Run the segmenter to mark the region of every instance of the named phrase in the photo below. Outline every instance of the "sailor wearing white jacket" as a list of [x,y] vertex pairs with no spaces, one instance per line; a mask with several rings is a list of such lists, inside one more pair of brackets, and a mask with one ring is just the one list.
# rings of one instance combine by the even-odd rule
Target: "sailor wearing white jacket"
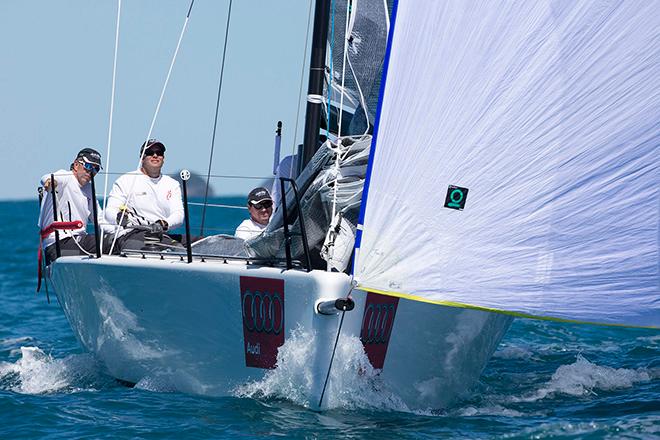
[[268,224],[273,211],[273,201],[269,192],[264,187],[259,187],[254,189],[249,193],[247,202],[250,218],[243,221],[237,228],[234,235],[245,240],[246,240],[261,234]]
[[[120,225],[125,229],[120,232],[120,237],[117,241],[119,249],[128,248],[133,249],[144,244],[144,240],[151,241],[156,237],[165,246],[179,245],[163,232],[176,228],[181,225],[184,219],[184,211],[179,183],[174,179],[161,173],[164,162],[165,147],[163,143],[155,139],[150,139],[142,145],[140,153],[142,158],[140,170],[122,175],[117,179],[109,195],[105,213],[105,218],[107,222]],[[136,225],[148,226],[149,231],[131,229]]]
[[[51,182],[51,174],[47,174],[42,177],[40,182],[46,193],[42,201],[38,223],[39,228],[43,231],[54,222],[52,190],[54,184],[57,203],[57,222],[67,222],[82,221],[83,228],[71,230],[63,230],[59,232],[61,255],[81,255],[94,253],[96,244],[94,234],[86,234],[86,226],[88,222],[93,222],[93,203],[97,203],[97,212],[99,216],[101,211],[98,201],[93,200],[90,182],[92,178],[101,168],[101,156],[95,149],[85,148],[79,151],[69,170],[59,170],[53,173],[55,182]],[[47,262],[53,261],[57,257],[55,243],[55,232],[52,232],[42,240],[42,247],[45,252]]]

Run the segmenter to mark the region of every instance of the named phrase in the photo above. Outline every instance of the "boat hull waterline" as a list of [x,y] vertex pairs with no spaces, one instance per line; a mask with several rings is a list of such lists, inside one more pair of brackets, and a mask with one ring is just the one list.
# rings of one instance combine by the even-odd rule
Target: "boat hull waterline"
[[[317,312],[316,302],[346,297],[352,287],[347,274],[316,271],[309,272],[249,264],[245,261],[199,260],[186,264],[177,257],[104,257],[100,259],[81,257],[62,257],[50,266],[49,278],[74,333],[83,347],[94,355],[112,377],[136,384],[146,379],[164,382],[175,391],[212,396],[258,394],[259,383],[280,370],[305,369],[303,373],[285,380],[299,381],[296,401],[317,410],[343,404],[342,396],[350,395],[360,378],[378,381],[366,386],[373,392],[389,393],[399,403],[395,409],[424,410],[445,408],[474,384],[511,322],[511,317],[495,313],[442,306],[377,294],[354,289],[355,310],[325,316]],[[327,377],[340,322],[341,329],[338,347],[347,344],[358,345],[364,366],[348,365],[340,350],[335,350],[331,376]],[[282,354],[288,345],[310,343],[313,348],[294,361]],[[337,380],[346,374],[355,376],[353,381]],[[365,374],[366,363],[374,375]]]

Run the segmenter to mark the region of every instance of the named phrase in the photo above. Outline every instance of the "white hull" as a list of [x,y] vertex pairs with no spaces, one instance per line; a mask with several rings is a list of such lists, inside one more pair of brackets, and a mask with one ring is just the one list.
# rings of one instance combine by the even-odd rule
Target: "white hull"
[[[311,371],[311,385],[307,401],[312,408],[317,408],[324,385],[341,315],[322,315],[315,312],[316,300],[344,298],[350,289],[350,279],[344,274],[316,271],[310,272],[248,265],[244,262],[198,261],[189,264],[174,259],[105,256],[99,260],[82,257],[62,257],[50,267],[50,279],[73,330],[82,345],[96,356],[112,376],[135,384],[144,378],[165,375],[178,391],[217,396],[233,394],[239,386],[262,379],[274,367],[277,348],[290,339],[295,330],[315,335],[315,351],[307,363]],[[443,408],[473,385],[511,322],[511,318],[486,312],[445,307],[354,290],[355,309],[345,314],[340,339],[362,336],[369,359],[375,368],[383,368],[378,379],[410,409]],[[260,315],[258,304],[252,316],[251,302],[260,291],[272,299],[263,301],[265,314]],[[333,397],[326,394],[322,407]],[[275,314],[269,319],[268,309]],[[278,304],[282,301],[283,316]]]

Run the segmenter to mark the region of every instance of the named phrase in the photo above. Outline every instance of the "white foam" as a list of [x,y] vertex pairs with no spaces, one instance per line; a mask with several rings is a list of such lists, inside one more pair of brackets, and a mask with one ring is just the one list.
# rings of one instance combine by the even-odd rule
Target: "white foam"
[[[364,352],[362,344],[358,338],[342,336],[338,345],[333,364],[328,387],[323,398],[328,409],[341,408],[351,409],[358,408],[403,411],[410,412],[405,404],[395,395],[389,391],[379,379],[377,371],[373,369]],[[314,334],[297,329],[279,350],[276,369],[268,371],[263,379],[245,384],[237,388],[233,393],[239,397],[285,399],[306,407],[312,406],[308,399],[314,385],[314,374],[312,370],[315,342]]]
[[136,383],[134,388],[154,392],[163,393],[180,392],[201,395],[208,394],[207,388],[195,377],[185,372],[173,369],[167,369],[159,371],[151,371],[148,375],[143,377]]
[[146,376],[141,379],[135,384],[134,388],[143,390],[148,391],[161,393],[174,392],[178,391],[176,387],[172,382],[169,377],[164,376],[160,375],[151,376]]
[[23,344],[31,342],[34,340],[33,338],[28,336],[23,336],[25,337],[9,338],[0,340],[0,347],[13,347],[20,344]]
[[57,392],[72,392],[95,389],[106,385],[113,380],[101,374],[92,356],[85,354],[68,356],[62,359],[56,359],[45,353],[37,347],[20,347],[21,357],[15,363],[5,362],[0,362],[0,388],[23,394],[39,394]]
[[470,406],[462,408],[457,410],[458,415],[463,416],[469,417],[474,416],[492,416],[515,417],[520,417],[528,415],[515,410],[509,409],[503,406],[499,405],[493,405],[491,406],[478,407]]
[[578,355],[575,363],[560,366],[554,373],[549,381],[531,395],[513,399],[515,401],[524,401],[528,402],[535,401],[561,394],[576,396],[590,395],[595,394],[599,391],[606,391],[629,388],[640,382],[646,382],[651,380],[657,375],[657,371],[649,370],[641,368],[637,369],[614,368],[605,366],[600,366],[589,361],[581,355]]
[[528,360],[532,359],[534,357],[532,351],[525,347],[517,346],[503,346],[496,351],[493,355],[494,358],[506,359],[513,360],[513,359]]

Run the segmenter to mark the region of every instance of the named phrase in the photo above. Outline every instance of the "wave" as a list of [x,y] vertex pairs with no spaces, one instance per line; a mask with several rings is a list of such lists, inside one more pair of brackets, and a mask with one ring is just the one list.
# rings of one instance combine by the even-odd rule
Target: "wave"
[[637,383],[650,381],[660,377],[660,369],[649,369],[641,368],[637,369],[615,368],[598,365],[589,361],[579,353],[575,362],[571,364],[559,366],[553,374],[551,379],[530,395],[511,398],[515,402],[532,402],[561,395],[578,396],[595,395],[600,391],[610,391],[620,389],[631,388]]
[[57,359],[45,353],[38,347],[29,346],[20,348],[20,358],[15,362],[0,362],[0,389],[23,394],[39,394],[63,392],[77,392],[103,389],[115,384],[114,379],[104,375],[91,355],[87,354],[81,354],[69,355],[62,359]]
[[[378,376],[378,370],[374,370],[364,352],[362,344],[358,337],[342,337],[337,347],[329,382],[325,395],[324,405],[329,409],[369,409],[411,412],[399,397],[387,389]],[[262,380],[250,382],[238,387],[234,391],[234,396],[264,399],[284,399],[305,407],[313,406],[307,399],[318,380],[324,380],[313,375],[312,362],[315,344],[315,335],[296,328],[292,335],[279,350],[277,360],[277,369],[269,370]]]

